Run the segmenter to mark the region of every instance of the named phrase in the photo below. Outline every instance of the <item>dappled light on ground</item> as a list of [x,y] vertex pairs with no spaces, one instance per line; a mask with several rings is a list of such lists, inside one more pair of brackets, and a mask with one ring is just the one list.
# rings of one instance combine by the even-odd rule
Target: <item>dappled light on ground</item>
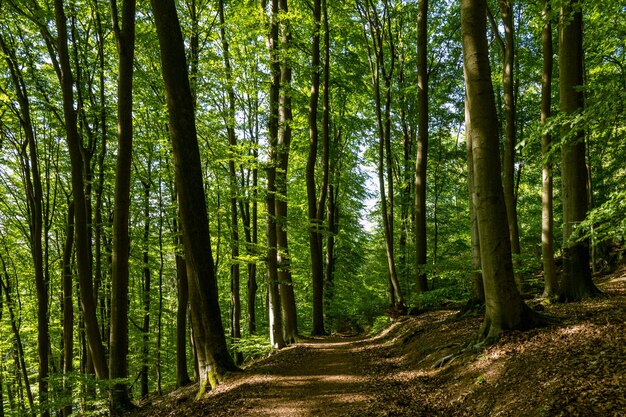
[[[241,374],[234,375],[200,401],[193,401],[195,388],[176,391],[141,408],[134,416],[274,416],[278,417],[357,416],[550,416],[566,415],[579,416],[621,415],[626,408],[626,305],[626,283],[623,272],[597,280],[605,293],[602,297],[577,303],[545,305],[545,312],[563,320],[548,327],[522,332],[506,332],[499,342],[480,351],[466,349],[478,332],[482,319],[475,317],[456,319],[454,311],[433,311],[414,317],[402,317],[376,337],[334,337],[306,338],[299,343],[248,366]],[[441,366],[434,366],[445,356],[455,357]]]

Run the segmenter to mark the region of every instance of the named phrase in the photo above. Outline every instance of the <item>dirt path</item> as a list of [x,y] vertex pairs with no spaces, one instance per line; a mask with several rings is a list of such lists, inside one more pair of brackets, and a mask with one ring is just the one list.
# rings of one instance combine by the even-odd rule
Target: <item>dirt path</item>
[[499,343],[479,352],[467,352],[442,367],[433,366],[442,358],[456,351],[477,333],[482,321],[480,316],[457,319],[454,311],[433,311],[414,317],[401,317],[386,331],[375,337],[340,337],[308,338],[245,367],[243,372],[230,376],[225,382],[200,400],[194,400],[198,385],[177,390],[161,397],[154,397],[129,417],[187,417],[206,416],[217,417],[252,416],[293,417],[488,416],[626,416],[626,284],[626,266],[617,273],[601,281],[602,297],[577,303],[545,305],[546,314],[562,318],[561,322],[543,328],[504,334]]
[[373,386],[373,376],[368,374],[364,366],[367,362],[367,347],[371,347],[373,341],[361,338],[325,338],[307,340],[284,352],[276,361],[271,360],[255,370],[262,374],[246,379],[244,391],[247,397],[234,399],[233,410],[237,410],[238,416],[275,416],[279,417],[336,416],[352,415],[353,411],[361,407],[358,405],[373,401],[373,396],[369,387]]

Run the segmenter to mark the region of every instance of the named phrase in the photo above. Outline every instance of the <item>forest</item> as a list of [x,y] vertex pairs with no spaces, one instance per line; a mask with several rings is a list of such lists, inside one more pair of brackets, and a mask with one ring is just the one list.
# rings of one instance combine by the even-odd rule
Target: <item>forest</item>
[[[511,358],[555,337],[587,356],[605,393],[582,396],[583,376],[568,374],[571,384],[550,392],[562,402],[517,408],[529,415],[618,415],[625,408],[626,288],[622,258],[626,223],[626,5],[623,1],[539,0],[97,0],[0,0],[0,416],[139,415],[492,415],[495,405],[471,395],[478,391],[504,394],[486,370],[465,378],[471,390],[459,397],[450,390],[435,400],[424,392],[438,389],[453,373],[490,358]],[[287,380],[314,385],[273,392],[261,403],[252,387],[283,386],[271,378],[284,374]],[[549,382],[549,365],[525,358]],[[391,361],[398,356],[426,368],[420,371]],[[358,398],[370,395],[381,397],[380,409]],[[164,395],[183,395],[160,407]],[[563,355],[560,368],[577,368]],[[332,368],[352,356],[352,366]],[[318,403],[337,401],[331,412]],[[503,415],[517,415],[513,404]]]

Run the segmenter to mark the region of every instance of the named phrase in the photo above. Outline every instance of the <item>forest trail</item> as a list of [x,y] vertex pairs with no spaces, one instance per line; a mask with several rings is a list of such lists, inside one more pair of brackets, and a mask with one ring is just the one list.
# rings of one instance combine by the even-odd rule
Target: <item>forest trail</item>
[[198,385],[190,386],[151,400],[133,413],[132,417],[158,416],[162,417],[229,416],[315,417],[466,416],[623,416],[626,406],[626,266],[617,273],[603,278],[599,285],[605,295],[578,303],[552,304],[530,299],[529,304],[563,320],[547,327],[521,332],[507,332],[497,344],[478,352],[466,352],[441,367],[434,366],[443,357],[456,352],[477,334],[482,318],[478,316],[457,318],[453,310],[430,311],[417,316],[401,317],[378,336],[304,338],[296,344],[249,364],[199,401],[194,400]]

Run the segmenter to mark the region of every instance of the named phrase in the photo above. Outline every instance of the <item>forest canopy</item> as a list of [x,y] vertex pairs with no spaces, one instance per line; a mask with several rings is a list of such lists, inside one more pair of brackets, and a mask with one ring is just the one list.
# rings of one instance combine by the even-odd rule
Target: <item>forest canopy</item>
[[296,342],[300,335],[365,332],[387,324],[388,318],[447,306],[485,314],[478,343],[491,343],[504,331],[541,325],[546,318],[528,308],[523,299],[537,296],[554,301],[573,301],[598,295],[592,274],[611,270],[622,258],[625,224],[626,92],[626,8],[621,2],[564,0],[306,0],[85,0],[0,0],[0,416],[120,414],[134,407],[131,401],[198,381],[201,395],[248,360]]

